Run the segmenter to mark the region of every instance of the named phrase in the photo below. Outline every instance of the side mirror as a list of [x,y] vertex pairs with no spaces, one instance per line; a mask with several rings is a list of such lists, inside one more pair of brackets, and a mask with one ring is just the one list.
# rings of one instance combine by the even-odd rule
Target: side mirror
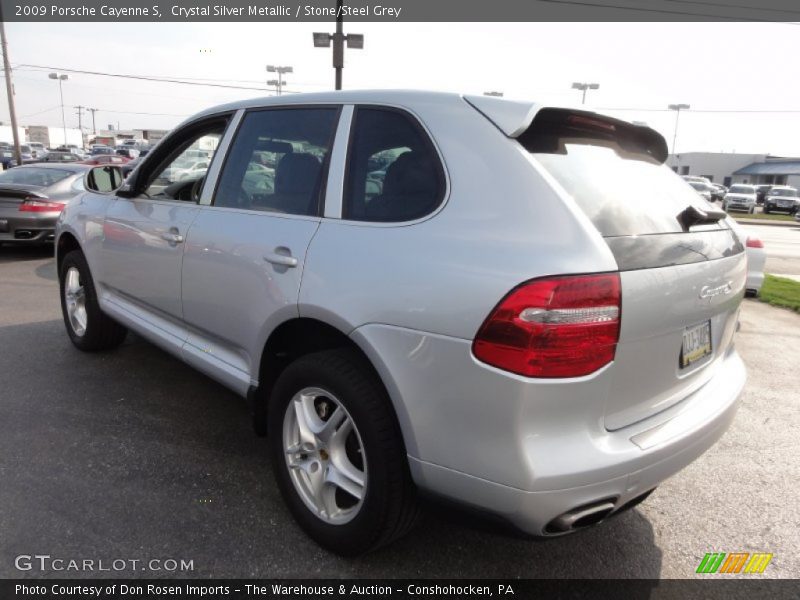
[[101,165],[91,169],[85,174],[85,189],[100,193],[112,193],[122,186],[124,179],[122,171],[118,166],[108,165]]

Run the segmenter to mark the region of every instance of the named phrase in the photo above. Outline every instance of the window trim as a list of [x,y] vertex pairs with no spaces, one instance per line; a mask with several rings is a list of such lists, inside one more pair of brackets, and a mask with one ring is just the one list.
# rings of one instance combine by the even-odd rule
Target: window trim
[[[448,202],[450,194],[450,179],[443,155],[434,137],[419,116],[408,108],[390,104],[362,102],[357,102],[354,106],[349,135],[347,139],[347,159],[344,166],[341,203],[339,221],[344,224],[378,227],[388,227],[407,226],[422,222],[431,218],[438,214]],[[434,209],[422,216],[414,219],[403,221],[382,221],[360,220],[346,218],[344,214],[344,193],[348,188],[351,171],[350,167],[353,153],[353,144],[359,109],[399,113],[407,118],[413,127],[419,132],[432,154],[438,158],[439,199]]]
[[[325,213],[326,195],[328,187],[330,161],[338,138],[340,121],[344,105],[340,103],[323,102],[323,103],[287,104],[253,107],[236,111],[241,113],[224,155],[212,186],[203,186],[211,189],[209,203],[206,207],[210,209],[235,211],[247,214],[254,214],[287,218],[294,218],[320,220]],[[217,206],[215,203],[222,174],[227,164],[233,146],[243,125],[246,116],[251,113],[283,110],[322,109],[333,109],[335,113],[329,148],[330,148],[322,165],[321,174],[322,180],[319,187],[316,210],[314,214],[304,215],[226,206]]]

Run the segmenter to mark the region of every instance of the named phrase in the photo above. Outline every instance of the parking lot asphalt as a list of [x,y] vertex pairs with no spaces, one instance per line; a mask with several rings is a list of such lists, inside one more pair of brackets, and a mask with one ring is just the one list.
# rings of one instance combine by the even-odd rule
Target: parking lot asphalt
[[264,439],[253,436],[243,400],[134,335],[119,350],[105,354],[81,354],[69,344],[60,315],[54,261],[45,250],[0,250],[0,577],[40,576],[176,576],[170,572],[126,569],[114,573],[17,571],[13,563],[18,555],[41,554],[70,559],[116,560],[182,559],[193,561],[194,570],[176,575],[202,577],[478,577],[689,578],[706,552],[770,552],[775,555],[763,577],[800,577],[800,507],[797,502],[800,473],[800,386],[796,385],[800,355],[800,315],[749,300],[744,303],[737,345],[749,368],[749,378],[733,428],[705,456],[662,485],[644,504],[598,527],[567,537],[541,542],[510,536],[452,510],[428,510],[413,533],[393,545],[358,559],[341,559],[317,547],[295,526],[273,483]]
[[754,225],[748,224],[744,226],[746,230],[756,235],[764,242],[767,259],[765,266],[765,271],[770,273],[779,274],[800,275],[800,223],[789,226],[782,226]]

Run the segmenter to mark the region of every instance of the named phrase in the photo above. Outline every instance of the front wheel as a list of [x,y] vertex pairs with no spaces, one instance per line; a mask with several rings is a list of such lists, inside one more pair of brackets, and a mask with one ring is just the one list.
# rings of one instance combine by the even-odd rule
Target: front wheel
[[110,349],[119,345],[125,340],[127,329],[103,313],[99,306],[93,280],[85,257],[81,251],[75,250],[66,254],[61,264],[59,274],[60,292],[62,312],[68,335],[75,346],[84,351],[94,351]]
[[416,491],[411,479],[400,431],[387,394],[363,358],[352,350],[340,349],[311,354],[300,358],[287,367],[277,381],[269,402],[268,420],[270,452],[274,471],[280,491],[291,512],[304,531],[319,544],[333,552],[347,556],[358,555],[388,543],[404,534],[414,523],[417,513]]

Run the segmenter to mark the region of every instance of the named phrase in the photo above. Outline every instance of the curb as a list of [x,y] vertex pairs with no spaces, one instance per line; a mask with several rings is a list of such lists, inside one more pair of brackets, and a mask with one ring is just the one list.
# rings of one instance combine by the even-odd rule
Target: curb
[[800,222],[794,221],[769,220],[767,219],[760,220],[760,219],[734,219],[737,223],[745,225],[765,225],[769,226],[792,227],[800,227]]

